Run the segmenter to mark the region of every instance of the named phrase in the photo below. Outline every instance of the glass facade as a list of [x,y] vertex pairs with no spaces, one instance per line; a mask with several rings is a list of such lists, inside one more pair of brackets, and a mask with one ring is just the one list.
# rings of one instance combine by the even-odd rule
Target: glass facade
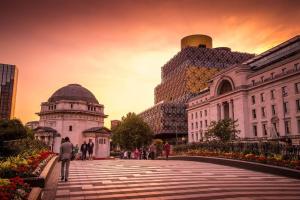
[[15,102],[16,98],[17,82],[18,71],[15,65],[1,64],[0,65],[0,115],[0,119],[10,119],[14,117]]

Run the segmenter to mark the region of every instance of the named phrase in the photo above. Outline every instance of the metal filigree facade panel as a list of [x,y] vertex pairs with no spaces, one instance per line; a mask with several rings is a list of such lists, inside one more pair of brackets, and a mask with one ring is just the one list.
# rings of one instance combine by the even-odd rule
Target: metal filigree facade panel
[[140,114],[144,121],[149,124],[149,125],[157,136],[170,136],[175,137],[175,134],[187,134],[188,129],[187,124],[187,116],[185,104],[192,97],[197,95],[199,91],[207,87],[208,81],[220,70],[232,65],[241,63],[255,56],[252,54],[236,52],[231,52],[229,48],[215,48],[213,49],[207,48],[188,47],[183,49],[161,68],[161,73],[162,81],[159,85],[155,87],[155,95],[154,99],[155,105]]
[[208,87],[208,82],[214,74],[215,75],[219,70],[220,72],[220,68],[216,68],[200,67],[189,67],[186,71],[186,88],[189,92],[193,93],[197,93],[204,89]]

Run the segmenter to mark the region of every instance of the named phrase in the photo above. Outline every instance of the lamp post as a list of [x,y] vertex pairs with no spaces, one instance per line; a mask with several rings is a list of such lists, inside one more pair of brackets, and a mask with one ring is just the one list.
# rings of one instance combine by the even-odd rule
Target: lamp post
[[185,144],[185,141],[186,139],[183,135],[182,140],[183,144]]

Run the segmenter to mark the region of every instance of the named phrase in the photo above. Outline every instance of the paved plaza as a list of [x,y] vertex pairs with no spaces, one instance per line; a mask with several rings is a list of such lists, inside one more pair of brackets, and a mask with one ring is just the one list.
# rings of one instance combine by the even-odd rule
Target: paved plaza
[[[72,161],[70,168],[70,173],[69,182],[60,182],[56,176],[57,185],[55,199],[68,199],[72,200],[81,199],[152,199],[230,199],[300,199],[300,181],[289,178],[246,170],[225,166],[206,163],[186,161],[144,160],[96,160],[92,161]],[[59,165],[57,165],[55,170],[59,170]]]

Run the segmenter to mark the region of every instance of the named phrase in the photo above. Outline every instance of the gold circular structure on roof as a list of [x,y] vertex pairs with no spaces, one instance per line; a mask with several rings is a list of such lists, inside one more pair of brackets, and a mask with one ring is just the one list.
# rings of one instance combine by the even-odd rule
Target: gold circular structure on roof
[[206,35],[197,34],[195,35],[190,35],[185,37],[181,39],[181,49],[183,49],[187,47],[199,47],[208,48],[212,48],[212,39],[211,37]]

